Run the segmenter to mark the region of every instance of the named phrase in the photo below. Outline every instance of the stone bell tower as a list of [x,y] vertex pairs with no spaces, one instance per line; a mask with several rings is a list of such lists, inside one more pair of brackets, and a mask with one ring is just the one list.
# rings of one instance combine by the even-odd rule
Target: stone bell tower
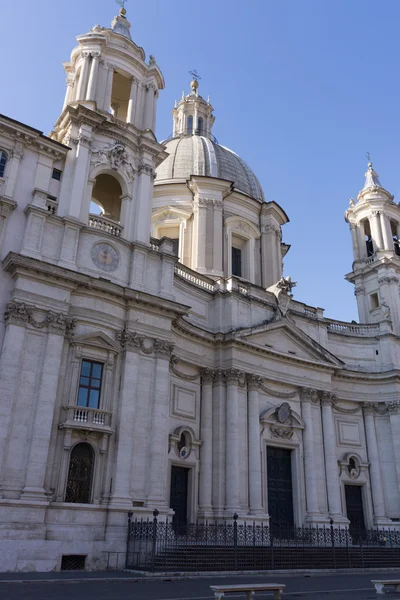
[[67,89],[63,110],[52,133],[54,139],[71,147],[64,168],[56,214],[71,219],[70,228],[78,227],[76,220],[131,241],[150,242],[151,203],[155,168],[166,155],[154,135],[156,119],[156,103],[159,90],[164,88],[163,76],[153,56],[147,61],[143,50],[133,42],[125,8],[121,8],[120,13],[113,20],[110,28],[95,26],[86,34],[77,37],[78,46],[72,51],[70,61],[64,64],[67,75]]
[[349,224],[352,237],[353,255],[354,260],[351,273],[346,275],[346,279],[355,285],[355,293],[357,300],[360,321],[366,323],[379,322],[385,320],[391,322],[394,333],[400,334],[400,299],[399,294],[400,272],[400,206],[394,202],[394,197],[384,188],[380,182],[378,173],[373,169],[373,165],[369,161],[364,187],[359,193],[355,202],[352,198],[345,214],[345,219]]

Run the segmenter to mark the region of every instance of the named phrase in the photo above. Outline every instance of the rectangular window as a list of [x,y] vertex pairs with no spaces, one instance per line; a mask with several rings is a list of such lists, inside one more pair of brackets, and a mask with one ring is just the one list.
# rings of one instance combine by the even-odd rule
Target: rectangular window
[[232,246],[232,275],[239,277],[243,276],[242,275],[242,253],[241,249]]
[[98,409],[100,405],[100,399],[103,368],[103,364],[91,361],[83,360],[82,362],[79,387],[77,402],[78,406],[93,408]]
[[52,178],[59,181],[61,180],[62,171],[57,169],[53,169]]
[[379,308],[380,304],[379,303],[379,298],[378,293],[372,293],[370,296],[371,311],[372,310],[378,308]]

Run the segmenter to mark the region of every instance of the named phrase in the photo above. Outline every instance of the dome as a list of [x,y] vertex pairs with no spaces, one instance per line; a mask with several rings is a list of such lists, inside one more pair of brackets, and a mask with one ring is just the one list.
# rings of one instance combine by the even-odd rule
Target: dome
[[193,175],[207,176],[232,181],[235,189],[262,202],[265,200],[260,183],[254,173],[242,159],[230,149],[220,145],[207,136],[197,135],[187,135],[174,138],[164,143],[169,156],[159,165],[156,171],[156,184],[168,180],[179,180],[186,181]]

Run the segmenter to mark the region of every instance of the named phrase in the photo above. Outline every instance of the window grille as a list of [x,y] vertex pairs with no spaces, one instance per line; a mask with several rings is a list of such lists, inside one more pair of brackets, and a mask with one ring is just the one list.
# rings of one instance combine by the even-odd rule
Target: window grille
[[62,555],[61,570],[64,571],[85,570],[85,566],[86,556],[84,555]]
[[0,177],[3,177],[5,172],[5,169],[7,161],[8,158],[6,153],[5,152],[0,150]]
[[72,449],[71,453],[66,492],[65,502],[72,503],[81,503],[86,504],[90,503],[94,461],[94,452],[91,446],[86,443],[79,443]]
[[101,388],[103,369],[103,364],[91,361],[83,360],[82,362],[79,387],[77,405],[80,406],[98,409],[100,405]]

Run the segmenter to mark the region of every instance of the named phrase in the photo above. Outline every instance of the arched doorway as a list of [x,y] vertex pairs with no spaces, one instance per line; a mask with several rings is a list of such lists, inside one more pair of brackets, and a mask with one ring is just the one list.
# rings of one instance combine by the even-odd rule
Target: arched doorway
[[66,489],[65,502],[74,503],[91,503],[91,492],[93,475],[94,459],[94,452],[92,446],[87,443],[78,443],[71,451],[68,477]]

